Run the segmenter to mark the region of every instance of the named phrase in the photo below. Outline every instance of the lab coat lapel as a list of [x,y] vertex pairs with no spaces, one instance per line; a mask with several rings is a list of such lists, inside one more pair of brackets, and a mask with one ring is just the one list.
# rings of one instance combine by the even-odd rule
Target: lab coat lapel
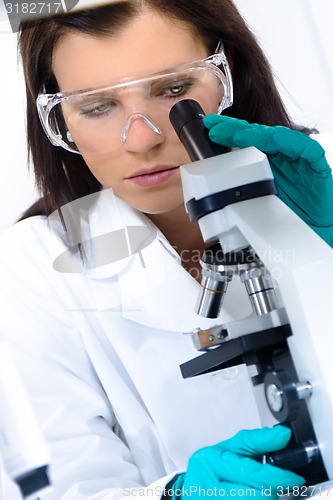
[[[154,328],[179,332],[191,331],[195,328],[207,328],[217,322],[200,317],[195,313],[195,306],[200,290],[200,286],[181,265],[179,256],[156,226],[144,215],[135,210],[114,195],[110,189],[102,191],[74,202],[62,208],[67,230],[64,234],[64,227],[56,213],[49,218],[50,229],[58,235],[58,245],[53,248],[52,257],[56,271],[72,274],[83,274],[90,282],[90,286],[95,302],[92,306],[96,311],[119,310],[124,318]],[[84,263],[78,252],[74,253],[70,248],[80,242],[84,250],[85,258]],[[80,223],[80,232],[73,226],[73,220]],[[67,229],[72,226],[74,230],[70,233]]]
[[[101,286],[94,286],[97,309],[104,310],[111,304],[116,309],[120,309],[124,318],[133,321],[155,328],[183,332],[202,325],[211,324],[211,320],[202,320],[196,315],[194,310],[200,286],[182,267],[179,256],[156,226],[143,214],[135,210],[119,199],[109,189],[98,194],[98,202],[89,215],[89,224],[91,247],[90,254],[93,256],[99,252],[94,250],[94,242],[99,242],[98,238],[110,239],[99,246],[103,247],[103,255],[109,255],[105,247],[117,246],[120,235],[126,244],[122,244],[125,250],[121,259],[98,266],[91,265],[86,271],[86,276],[93,281],[98,280]],[[118,282],[119,297],[110,297],[106,292],[107,284],[110,280]],[[115,236],[116,240],[112,243],[111,239]]]

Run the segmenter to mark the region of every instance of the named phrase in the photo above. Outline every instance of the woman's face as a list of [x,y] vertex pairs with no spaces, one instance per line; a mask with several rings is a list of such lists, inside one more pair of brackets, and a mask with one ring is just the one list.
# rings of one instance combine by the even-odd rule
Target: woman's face
[[[115,36],[108,38],[96,38],[83,34],[71,33],[64,36],[54,50],[53,59],[53,70],[61,91],[107,85],[114,81],[125,77],[142,75],[180,64],[202,59],[209,55],[203,42],[182,22],[171,22],[153,12],[145,12],[136,18]],[[141,119],[134,119],[131,123],[126,140],[116,151],[94,148],[87,149],[83,156],[90,170],[105,188],[112,188],[116,195],[137,209],[148,214],[164,213],[178,208],[183,202],[179,166],[190,162],[187,153],[173,130],[167,134],[158,134]],[[138,95],[127,96],[128,114],[136,113],[146,113]],[[90,130],[97,130],[101,123],[101,118],[94,118],[96,125]],[[90,121],[89,126],[94,125],[94,121]]]

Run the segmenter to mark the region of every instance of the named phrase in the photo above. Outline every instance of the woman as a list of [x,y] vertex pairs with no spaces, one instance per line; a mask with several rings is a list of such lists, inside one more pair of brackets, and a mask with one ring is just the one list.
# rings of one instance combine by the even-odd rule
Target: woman
[[[21,27],[20,44],[27,87],[29,145],[42,198],[6,236],[6,248],[2,253],[4,282],[16,284],[4,289],[2,329],[11,341],[51,451],[51,477],[55,493],[48,498],[121,498],[125,496],[200,496],[203,491],[227,492],[244,496],[247,488],[260,497],[269,489],[274,499],[285,487],[304,483],[298,475],[247,458],[285,447],[291,434],[284,428],[252,430],[228,439],[239,429],[259,427],[259,419],[250,381],[243,366],[184,381],[180,376],[179,365],[197,354],[190,337],[182,334],[198,327],[207,328],[216,322],[195,315],[194,306],[198,291],[198,259],[205,247],[197,225],[189,222],[184,206],[178,166],[190,160],[167,119],[172,104],[185,97],[196,97],[208,115],[225,109],[227,125],[214,115],[204,119],[213,136],[228,147],[237,146],[237,132],[246,131],[238,140],[245,142],[248,125],[239,119],[266,125],[256,135],[271,134],[273,124],[293,128],[276,90],[267,61],[231,1],[160,0],[128,1],[82,12],[26,23]],[[327,239],[332,222],[325,213],[330,196],[308,201],[303,184],[287,178],[283,166],[288,155],[286,143],[272,147],[271,162],[276,171],[279,196]],[[299,151],[288,164],[288,174],[303,178],[295,168],[297,162],[331,191],[330,170],[322,158],[323,152],[304,135],[291,130]],[[226,299],[222,321],[246,316],[251,310],[234,284]],[[309,167],[310,161],[320,163],[318,176]],[[312,143],[304,154],[303,137]],[[223,138],[223,129],[234,133]],[[233,105],[231,75],[234,83]]]

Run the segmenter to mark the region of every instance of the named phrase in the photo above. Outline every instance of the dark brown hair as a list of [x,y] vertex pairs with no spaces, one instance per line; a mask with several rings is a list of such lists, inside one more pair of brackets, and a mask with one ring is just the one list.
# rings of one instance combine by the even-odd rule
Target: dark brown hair
[[48,215],[65,203],[100,190],[101,186],[81,157],[51,144],[45,134],[40,124],[36,109],[35,99],[44,85],[47,92],[57,92],[57,85],[52,70],[52,53],[56,43],[69,31],[77,31],[99,37],[111,36],[116,33],[145,8],[151,9],[171,19],[185,21],[197,35],[207,42],[212,53],[220,40],[223,42],[226,54],[232,61],[232,69],[234,85],[234,105],[224,112],[230,116],[268,125],[281,125],[293,127],[276,88],[269,64],[255,38],[231,0],[125,0],[97,8],[22,23],[19,34],[19,44],[26,83],[27,101],[27,130],[29,151],[34,167],[37,186],[42,196],[41,200],[25,213],[24,217],[41,213]]

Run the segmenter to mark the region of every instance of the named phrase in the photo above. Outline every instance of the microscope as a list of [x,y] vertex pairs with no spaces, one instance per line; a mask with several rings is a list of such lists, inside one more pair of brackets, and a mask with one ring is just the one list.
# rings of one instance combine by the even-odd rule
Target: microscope
[[[292,430],[291,441],[285,449],[265,456],[266,463],[293,471],[306,479],[306,485],[312,487],[311,496],[333,494],[333,445],[333,385],[331,312],[332,308],[333,250],[275,195],[274,179],[266,155],[253,147],[228,152],[210,141],[202,120],[205,114],[196,101],[185,100],[178,102],[170,111],[170,121],[193,162],[180,167],[186,210],[191,220],[198,223],[204,242],[211,244],[201,257],[202,274],[201,291],[196,308],[198,314],[210,318],[218,318],[216,326],[203,330],[197,329],[191,332],[196,348],[204,353],[180,365],[182,376],[186,378],[246,363],[253,385],[260,415],[270,413],[273,423],[285,425]],[[219,325],[218,320],[229,283],[237,278],[244,287],[253,310],[248,317]]]

